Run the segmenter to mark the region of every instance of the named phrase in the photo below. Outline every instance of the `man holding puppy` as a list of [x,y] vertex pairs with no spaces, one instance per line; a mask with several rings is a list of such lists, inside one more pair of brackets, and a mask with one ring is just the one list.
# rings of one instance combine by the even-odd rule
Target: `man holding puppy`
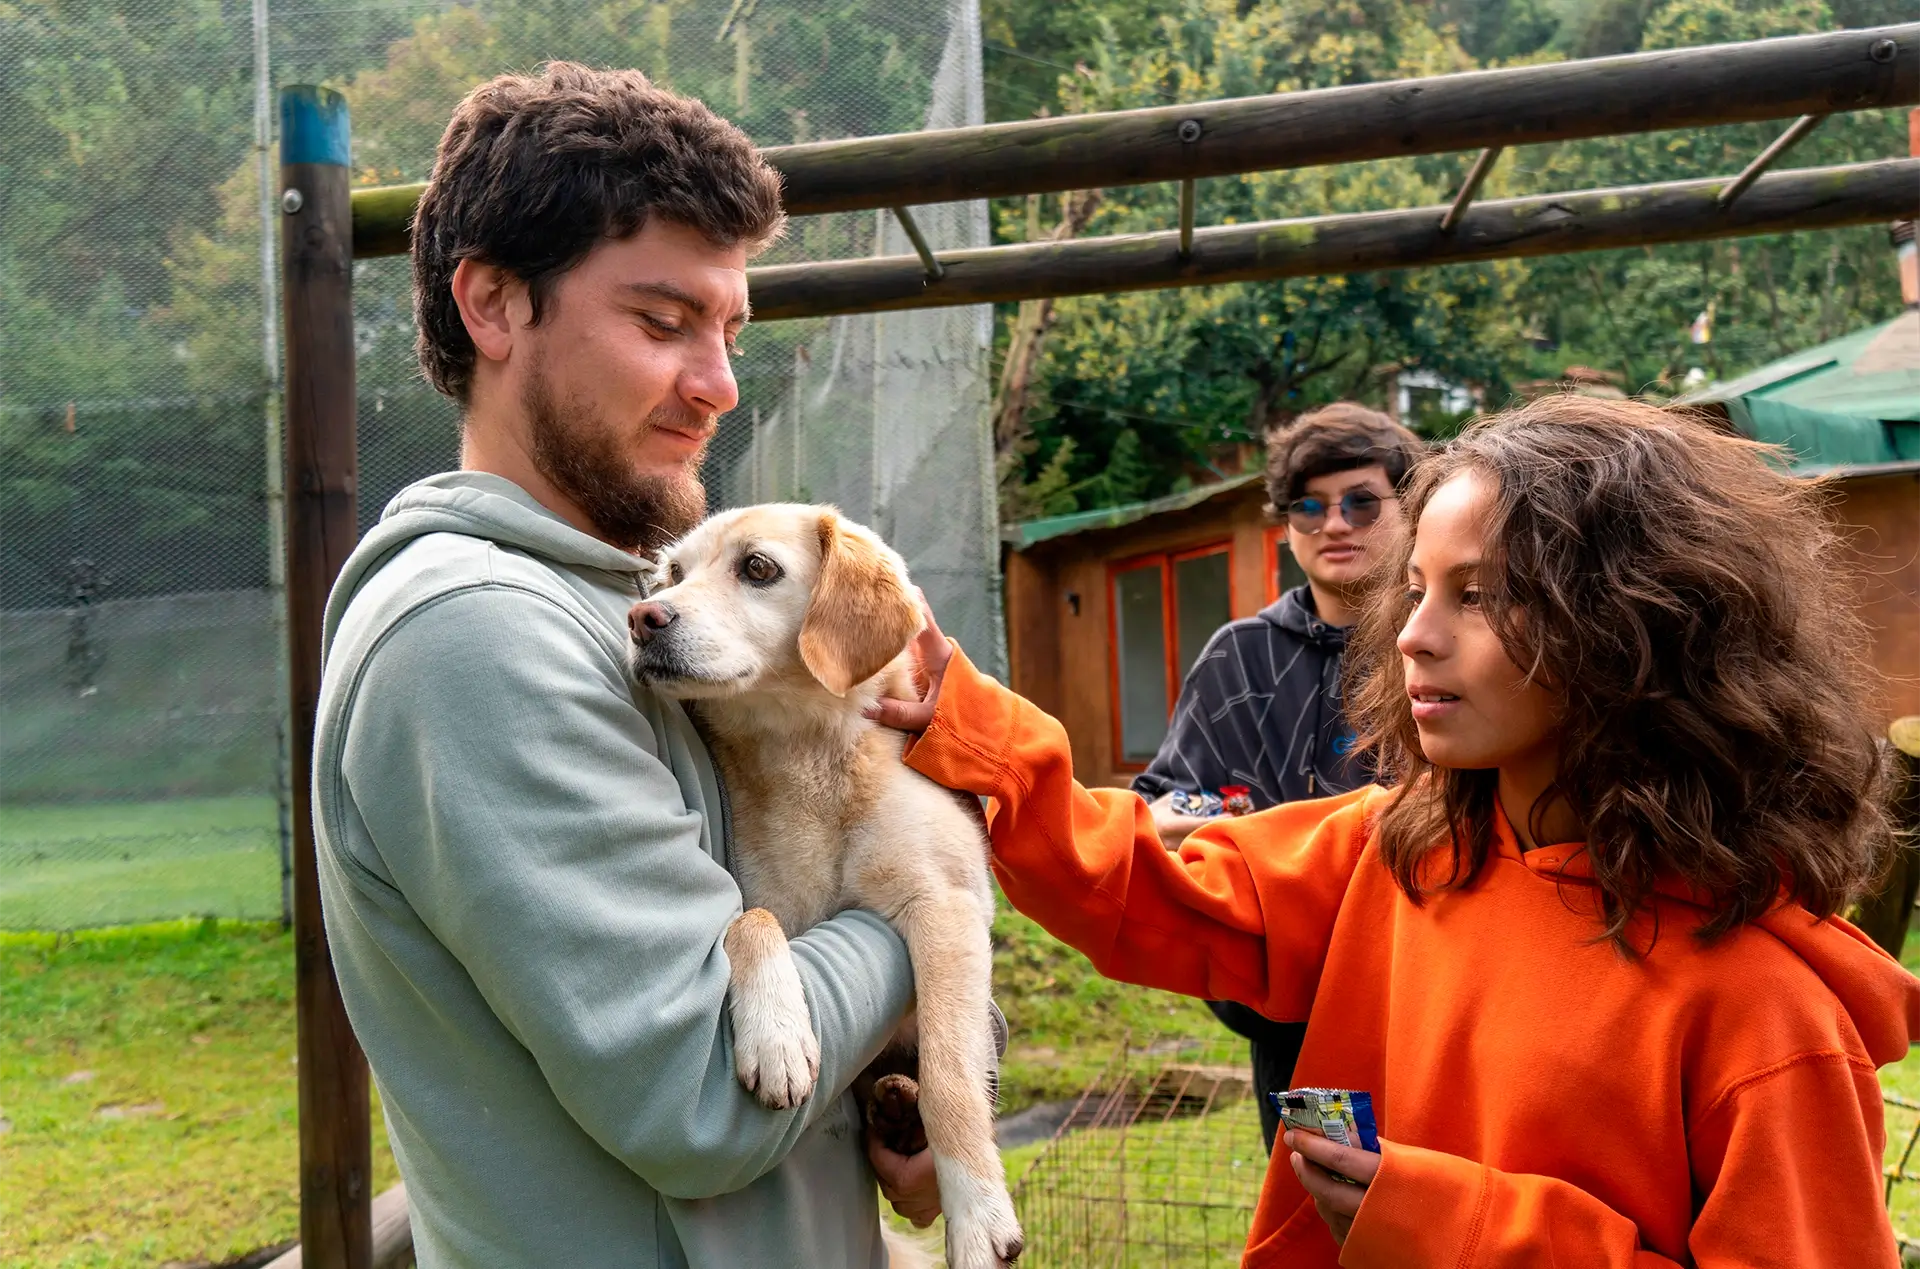
[[[408,1193],[421,1265],[885,1266],[873,1182],[857,1108],[843,1091],[896,1028],[913,990],[905,946],[878,916],[845,912],[792,940],[820,1050],[818,1092],[794,1111],[766,1110],[735,1078],[722,936],[742,905],[726,864],[726,800],[702,741],[679,706],[633,688],[626,673],[627,612],[640,595],[641,553],[688,530],[705,511],[697,469],[718,421],[738,400],[729,358],[748,315],[746,261],[782,230],[778,178],[734,127],[633,73],[555,64],[534,76],[504,76],[473,91],[453,114],[412,230],[420,360],[430,380],[463,407],[461,468],[404,490],[347,563],[329,605],[315,763],[315,828],[329,939],[349,1014],[371,1063]],[[900,1210],[928,1220],[938,1208],[929,1165],[875,1151]]]

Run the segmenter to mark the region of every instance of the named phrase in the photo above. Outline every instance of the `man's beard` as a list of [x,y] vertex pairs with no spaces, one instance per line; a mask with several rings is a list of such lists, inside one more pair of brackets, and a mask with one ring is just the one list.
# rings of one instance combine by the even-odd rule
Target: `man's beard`
[[[696,474],[704,449],[689,460],[683,473],[672,477],[637,473],[620,430],[582,402],[557,400],[542,366],[534,366],[521,396],[530,423],[533,464],[555,489],[570,499],[604,540],[623,549],[652,553],[691,530],[706,514],[705,491]],[[694,431],[702,421],[693,411],[660,406],[641,425],[646,431],[660,426]]]

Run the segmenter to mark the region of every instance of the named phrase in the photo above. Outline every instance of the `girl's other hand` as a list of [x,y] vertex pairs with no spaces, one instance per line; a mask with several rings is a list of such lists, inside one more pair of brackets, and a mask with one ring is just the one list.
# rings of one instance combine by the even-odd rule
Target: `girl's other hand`
[[[1381,1165],[1381,1155],[1352,1147],[1343,1146],[1310,1132],[1290,1130],[1283,1135],[1283,1142],[1290,1152],[1289,1160],[1296,1175],[1315,1203],[1316,1209],[1329,1228],[1336,1242],[1343,1245],[1369,1186]],[[1349,1181],[1337,1179],[1333,1173],[1353,1179]]]
[[865,712],[865,716],[886,726],[915,735],[923,732],[930,723],[936,710],[942,679],[953,654],[953,647],[940,630],[923,593],[918,591],[925,626],[910,648],[916,664],[916,685],[920,692],[920,700],[911,701],[883,698]]

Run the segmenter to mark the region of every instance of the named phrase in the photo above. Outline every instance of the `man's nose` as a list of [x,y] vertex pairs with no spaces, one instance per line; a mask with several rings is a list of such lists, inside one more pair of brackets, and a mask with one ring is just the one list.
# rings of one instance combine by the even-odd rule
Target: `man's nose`
[[663,603],[649,601],[637,604],[630,610],[628,619],[631,636],[636,643],[644,644],[670,625],[677,619],[677,613],[669,606]]
[[738,403],[739,391],[732,364],[732,357],[723,341],[711,345],[703,344],[690,350],[691,355],[683,367],[678,387],[681,398],[692,410],[716,418],[732,410]]

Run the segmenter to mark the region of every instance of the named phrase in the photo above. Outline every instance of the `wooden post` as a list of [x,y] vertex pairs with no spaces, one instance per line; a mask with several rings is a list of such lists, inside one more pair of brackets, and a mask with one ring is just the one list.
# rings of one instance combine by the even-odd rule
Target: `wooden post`
[[302,1263],[315,1269],[371,1269],[372,1255],[370,1108],[367,1065],[348,1021],[334,974],[323,923],[316,867],[311,792],[314,727],[320,684],[320,644],[325,600],[356,539],[355,349],[352,310],[348,108],[344,98],[331,90],[299,85],[281,90],[282,285],[286,367],[285,414],[287,589],[293,801],[294,906],[297,988]]

